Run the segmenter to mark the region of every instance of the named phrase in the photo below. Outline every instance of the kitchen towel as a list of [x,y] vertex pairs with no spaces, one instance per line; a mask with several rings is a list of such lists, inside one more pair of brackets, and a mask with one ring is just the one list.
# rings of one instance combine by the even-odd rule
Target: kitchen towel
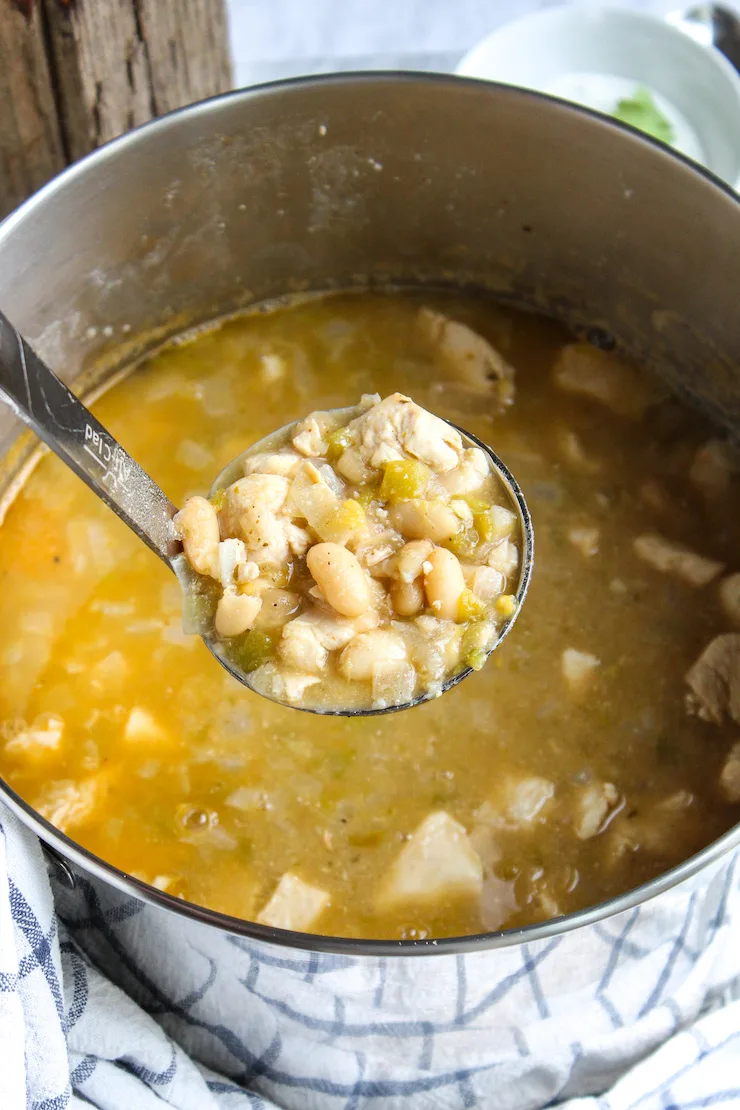
[[[51,883],[37,839],[0,805],[0,1107],[4,1110],[56,1110],[93,1105],[103,1110],[288,1108],[298,1110],[457,1110],[464,1107],[525,1110],[556,1104],[567,1110],[677,1110],[740,1103],[740,862],[729,855],[700,875],[640,907],[571,934],[499,951],[424,959],[333,959],[318,976],[315,956],[237,941],[245,962],[243,1017],[233,1028],[223,1024],[225,994],[234,984],[219,983],[215,960],[198,988],[170,996],[152,981],[179,957],[166,932],[133,929],[143,903],[117,895],[107,906],[84,884],[72,894]],[[95,963],[114,968],[116,953],[123,953],[133,989],[125,994]]]

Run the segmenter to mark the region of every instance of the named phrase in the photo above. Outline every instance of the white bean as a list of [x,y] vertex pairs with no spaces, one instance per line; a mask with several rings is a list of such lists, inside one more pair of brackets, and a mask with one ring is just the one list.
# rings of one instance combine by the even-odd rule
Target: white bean
[[261,593],[262,605],[256,624],[259,629],[275,629],[280,628],[298,611],[300,600],[298,595],[282,588],[269,587]]
[[460,597],[465,589],[465,580],[459,561],[453,553],[443,548],[437,547],[432,551],[424,565],[424,583],[427,599],[435,615],[446,620],[457,620]]
[[370,591],[368,579],[354,554],[339,544],[333,543],[319,543],[310,549],[306,557],[308,569],[330,605],[343,616],[358,617],[370,607]]
[[391,585],[390,594],[393,605],[398,615],[406,617],[416,615],[425,607],[425,592],[419,579],[411,582],[397,581]]
[[373,676],[373,668],[376,663],[399,662],[405,661],[407,656],[405,644],[401,636],[392,631],[378,629],[356,636],[343,651],[339,659],[339,671],[348,679],[354,681],[370,680]]
[[262,606],[262,599],[253,595],[244,595],[225,593],[218,602],[214,623],[217,634],[221,637],[233,637],[241,634],[251,628]]
[[412,500],[395,504],[390,511],[390,518],[394,528],[401,532],[403,536],[412,539],[430,539],[436,544],[450,539],[461,529],[461,521],[451,508],[438,502],[421,500]]
[[189,563],[197,573],[219,578],[218,546],[220,539],[219,526],[217,512],[206,498],[199,496],[195,496],[188,499],[181,510],[174,516],[174,524],[183,542],[184,553]]

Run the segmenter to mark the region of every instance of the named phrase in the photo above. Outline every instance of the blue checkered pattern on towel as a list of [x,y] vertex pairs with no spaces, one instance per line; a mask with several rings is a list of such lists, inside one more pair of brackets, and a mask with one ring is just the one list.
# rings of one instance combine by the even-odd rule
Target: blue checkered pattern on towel
[[730,857],[682,887],[595,927],[531,945],[485,953],[427,959],[361,960],[296,953],[200,930],[188,940],[161,910],[155,935],[143,904],[84,882],[73,892],[51,888],[38,843],[5,808],[0,808],[0,1106],[4,1110],[51,1110],[92,1105],[103,1110],[289,1108],[293,1110],[452,1110],[475,1106],[501,1110],[527,1110],[556,1103],[568,1110],[681,1110],[718,1105],[740,1106],[740,866]]

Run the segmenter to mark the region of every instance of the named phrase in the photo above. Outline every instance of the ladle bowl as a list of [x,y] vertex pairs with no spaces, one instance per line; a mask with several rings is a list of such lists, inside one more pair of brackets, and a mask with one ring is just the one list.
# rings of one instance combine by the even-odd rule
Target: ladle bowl
[[[498,478],[506,493],[511,509],[516,513],[522,544],[518,581],[515,590],[516,606],[512,616],[500,624],[496,637],[486,654],[487,660],[511,629],[520,611],[529,587],[534,561],[534,531],[531,515],[524,495],[515,477],[490,446],[469,432],[450,421],[444,421],[461,434],[466,447],[478,447],[486,454],[493,472]],[[366,707],[333,708],[287,703],[252,684],[249,676],[233,664],[224,650],[223,642],[204,637],[208,648],[225,668],[249,688],[271,700],[308,712],[331,716],[359,717],[381,715],[409,709],[434,699],[447,692],[473,673],[473,668],[466,666],[445,680],[440,687],[431,692],[424,692],[407,702],[380,708]],[[277,450],[277,445],[289,440],[291,430],[297,422],[293,422],[257,441],[226,465],[213,482],[209,497],[244,475],[243,463],[246,458],[264,451]],[[328,410],[343,423],[357,414],[359,410],[353,407]]]

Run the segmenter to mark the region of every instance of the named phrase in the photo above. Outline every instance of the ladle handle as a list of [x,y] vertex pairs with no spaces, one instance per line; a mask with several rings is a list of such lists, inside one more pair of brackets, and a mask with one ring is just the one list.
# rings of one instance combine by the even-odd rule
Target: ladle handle
[[0,395],[18,417],[22,420],[168,565],[181,548],[172,519],[177,510],[162,491],[68,388],[34,352],[4,315],[0,311]]

